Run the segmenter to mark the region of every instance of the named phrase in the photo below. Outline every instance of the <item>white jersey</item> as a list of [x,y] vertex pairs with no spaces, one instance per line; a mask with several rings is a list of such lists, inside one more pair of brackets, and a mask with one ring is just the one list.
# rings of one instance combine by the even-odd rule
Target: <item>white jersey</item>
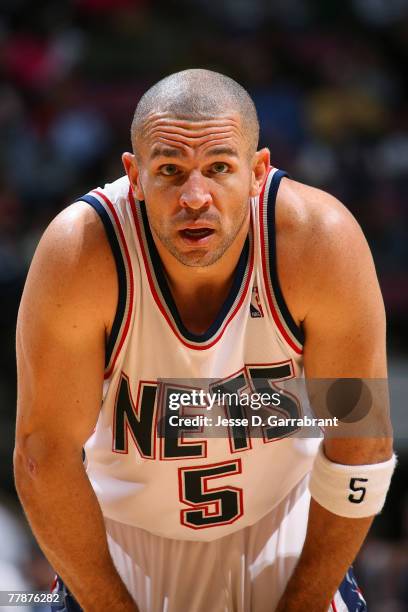
[[[272,435],[267,427],[257,438],[250,430],[229,428],[225,436],[205,436],[205,429],[189,438],[182,429],[168,430],[169,391],[199,389],[203,379],[212,379],[212,390],[258,390],[260,379],[270,390],[270,383],[302,375],[302,333],[290,316],[278,284],[275,251],[275,199],[284,172],[271,168],[260,196],[251,200],[251,227],[236,269],[232,287],[216,319],[204,335],[193,334],[184,327],[168,286],[149,226],[144,203],[134,201],[127,176],[79,198],[94,207],[104,224],[116,263],[119,282],[119,302],[107,349],[105,380],[101,411],[94,433],[85,445],[87,472],[105,517],[141,528],[162,537],[189,540],[213,540],[253,524],[274,508],[311,469],[319,441]],[[205,407],[195,408],[189,414],[209,414]]]

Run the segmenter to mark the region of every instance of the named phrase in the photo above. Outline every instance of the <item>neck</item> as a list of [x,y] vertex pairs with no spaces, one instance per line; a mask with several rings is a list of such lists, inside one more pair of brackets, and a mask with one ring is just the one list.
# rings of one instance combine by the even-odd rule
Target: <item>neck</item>
[[232,283],[235,269],[237,265],[248,234],[250,219],[249,214],[248,217],[238,233],[234,241],[220,259],[212,265],[203,267],[187,266],[178,261],[161,243],[154,235],[156,247],[161,258],[168,282],[173,294],[191,298],[203,296],[207,299],[229,290]]
[[204,333],[214,321],[229,293],[234,279],[234,272],[238,263],[249,230],[249,215],[247,220],[244,224],[233,243],[215,264],[205,267],[190,267],[182,264],[165,249],[157,239],[155,241],[167,278],[169,286],[179,314],[186,328],[193,333],[200,334]]

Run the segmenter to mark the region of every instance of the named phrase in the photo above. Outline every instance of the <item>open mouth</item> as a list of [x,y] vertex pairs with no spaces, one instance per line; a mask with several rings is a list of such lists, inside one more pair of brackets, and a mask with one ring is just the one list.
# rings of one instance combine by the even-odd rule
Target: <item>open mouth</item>
[[183,239],[189,242],[199,242],[203,241],[211,236],[214,232],[214,230],[210,228],[199,228],[195,229],[187,228],[189,229],[184,229],[179,232]]

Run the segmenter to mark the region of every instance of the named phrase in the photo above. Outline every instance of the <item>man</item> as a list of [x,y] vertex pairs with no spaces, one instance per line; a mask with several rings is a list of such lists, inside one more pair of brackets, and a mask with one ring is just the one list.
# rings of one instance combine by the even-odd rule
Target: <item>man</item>
[[[21,304],[17,331],[19,396],[15,459],[16,486],[35,536],[68,591],[64,609],[128,611],[277,611],[365,609],[365,604],[348,569],[386,495],[394,464],[386,406],[379,411],[379,434],[366,439],[327,437],[316,458],[316,440],[299,440],[287,433],[258,437],[246,433],[186,439],[181,427],[174,436],[160,430],[169,387],[157,379],[173,380],[176,390],[191,392],[196,380],[212,379],[212,391],[253,389],[303,374],[308,378],[365,379],[386,377],[384,310],[371,256],[358,224],[341,204],[327,194],[293,181],[270,166],[268,149],[257,150],[259,126],[253,102],[242,87],[225,76],[205,70],[189,70],[169,76],[150,89],[138,103],[132,126],[133,154],[123,154],[126,176],[102,189],[95,189],[58,215],[43,236],[32,263]],[[307,488],[311,471],[312,500]],[[86,469],[81,458],[85,445]]]

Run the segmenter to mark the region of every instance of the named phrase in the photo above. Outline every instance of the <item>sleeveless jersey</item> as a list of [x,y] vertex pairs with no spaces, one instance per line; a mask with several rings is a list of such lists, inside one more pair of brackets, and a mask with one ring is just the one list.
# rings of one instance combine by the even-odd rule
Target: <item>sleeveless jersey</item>
[[[319,440],[300,439],[289,435],[268,437],[267,432],[257,436],[241,428],[237,437],[229,428],[224,436],[206,435],[203,430],[188,438],[180,429],[162,427],[164,412],[168,417],[168,394],[172,381],[187,381],[174,383],[176,390],[191,390],[195,380],[212,379],[212,389],[257,389],[263,379],[263,391],[271,382],[302,376],[302,334],[287,309],[278,282],[275,252],[275,199],[284,171],[271,168],[259,197],[251,199],[251,224],[230,291],[216,319],[205,333],[196,335],[185,328],[174,303],[150,229],[144,202],[134,201],[127,176],[79,198],[94,207],[104,224],[116,263],[119,285],[118,305],[106,352],[106,367],[102,406],[95,430],[85,446],[87,473],[105,516],[168,538],[210,541],[255,523],[280,502],[311,469]],[[204,408],[194,407],[193,414],[215,415]]]

